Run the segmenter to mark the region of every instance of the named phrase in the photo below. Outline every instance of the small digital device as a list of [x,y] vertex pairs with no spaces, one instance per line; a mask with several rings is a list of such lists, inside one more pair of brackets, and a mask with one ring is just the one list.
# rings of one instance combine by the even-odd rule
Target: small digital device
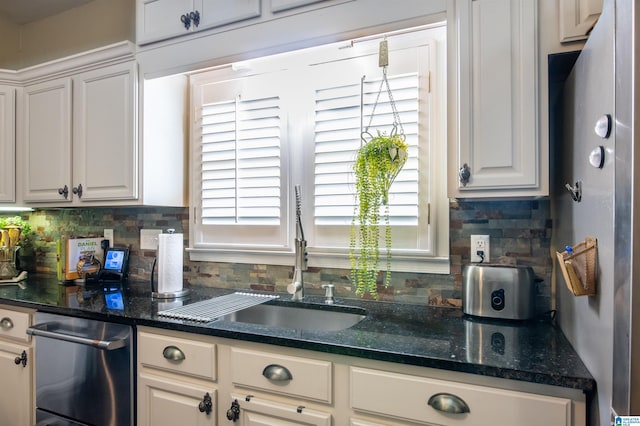
[[126,279],[128,270],[129,250],[126,248],[111,247],[106,249],[104,259],[104,264],[98,275],[98,280],[102,282],[121,282]]
[[105,289],[104,296],[107,309],[112,310],[124,311],[124,305],[123,294],[120,289]]
[[125,264],[126,256],[126,249],[122,249],[108,248],[106,252],[105,257],[104,265],[103,269],[120,273],[123,273]]

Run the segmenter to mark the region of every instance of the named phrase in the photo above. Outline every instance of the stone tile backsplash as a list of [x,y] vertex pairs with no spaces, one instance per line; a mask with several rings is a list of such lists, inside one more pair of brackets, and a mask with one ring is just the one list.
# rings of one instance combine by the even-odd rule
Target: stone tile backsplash
[[[491,236],[490,253],[492,263],[500,261],[532,266],[539,280],[538,311],[548,310],[550,305],[550,280],[552,269],[552,258],[549,252],[552,226],[549,200],[475,201],[452,200],[450,204],[450,237],[451,275],[409,273],[393,273],[391,287],[379,290],[381,300],[432,305],[460,306],[462,266],[469,262],[470,234],[487,234]],[[35,231],[32,245],[34,250],[21,250],[22,268],[34,272],[55,274],[56,266],[55,242],[63,235],[84,236],[101,236],[105,227],[114,229],[116,245],[131,247],[130,274],[134,280],[149,280],[155,251],[142,251],[139,246],[139,232],[141,228],[158,229],[174,229],[185,234],[185,245],[188,246],[188,208],[149,208],[100,208],[40,210],[22,214]],[[189,261],[185,252],[184,269],[185,285],[239,288],[283,292],[292,279],[293,268],[288,266],[256,265]],[[337,297],[356,297],[350,283],[348,269],[311,268],[304,276],[309,294],[322,294],[321,283],[335,284]]]

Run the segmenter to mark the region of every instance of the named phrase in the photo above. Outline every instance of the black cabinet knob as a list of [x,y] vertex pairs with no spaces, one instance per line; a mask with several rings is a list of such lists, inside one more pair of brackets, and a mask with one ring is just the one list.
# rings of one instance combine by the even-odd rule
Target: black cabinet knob
[[212,412],[213,404],[210,394],[207,392],[203,398],[203,399],[199,404],[198,408],[200,412],[206,413],[208,415]]
[[78,195],[79,198],[82,198],[83,189],[82,184],[77,185],[79,186],[73,188],[72,191],[74,194]]
[[460,169],[459,172],[459,179],[463,186],[466,186],[469,182],[471,174],[471,171],[469,166],[465,163]]
[[193,23],[194,27],[198,28],[200,20],[200,15],[199,11],[195,10],[197,11],[192,11],[189,15],[189,17]]
[[66,184],[63,188],[59,188],[58,191],[59,194],[64,196],[65,199],[69,198],[68,197],[69,190],[67,185]]
[[232,402],[231,407],[227,410],[226,415],[227,419],[234,422],[239,419],[240,413],[240,407],[238,402],[237,399]]
[[16,365],[18,365],[22,364],[23,367],[26,367],[27,361],[27,356],[26,351],[22,351],[21,356],[15,358],[14,361]]
[[186,30],[187,30],[190,28],[191,24],[191,18],[190,18],[188,13],[186,14],[181,15],[180,20],[183,24]]

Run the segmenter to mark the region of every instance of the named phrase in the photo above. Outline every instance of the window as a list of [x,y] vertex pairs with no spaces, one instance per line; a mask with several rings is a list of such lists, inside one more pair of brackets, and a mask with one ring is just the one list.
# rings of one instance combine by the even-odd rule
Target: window
[[[362,141],[361,130],[366,128],[371,135],[391,131],[394,120],[386,90],[381,91],[382,70],[378,65],[378,46],[383,37],[371,37],[349,43],[340,43],[221,67],[191,75],[192,123],[192,157],[191,209],[193,232],[190,253],[192,259],[275,264],[293,264],[294,214],[294,184],[302,187],[302,215],[311,266],[349,268],[349,236],[354,207],[352,164]],[[444,179],[446,143],[444,25],[388,36],[389,52],[388,79],[409,149],[408,161],[392,186],[389,207],[392,225],[394,270],[448,273],[448,206]]]

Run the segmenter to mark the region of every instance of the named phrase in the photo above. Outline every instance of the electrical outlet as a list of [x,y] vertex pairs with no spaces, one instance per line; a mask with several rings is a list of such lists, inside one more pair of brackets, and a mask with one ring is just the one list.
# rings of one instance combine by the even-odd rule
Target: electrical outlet
[[157,250],[158,246],[158,235],[163,232],[161,229],[140,229],[140,250]]
[[474,263],[488,263],[490,260],[490,243],[489,245],[490,239],[489,235],[471,235],[470,240],[470,261]]

